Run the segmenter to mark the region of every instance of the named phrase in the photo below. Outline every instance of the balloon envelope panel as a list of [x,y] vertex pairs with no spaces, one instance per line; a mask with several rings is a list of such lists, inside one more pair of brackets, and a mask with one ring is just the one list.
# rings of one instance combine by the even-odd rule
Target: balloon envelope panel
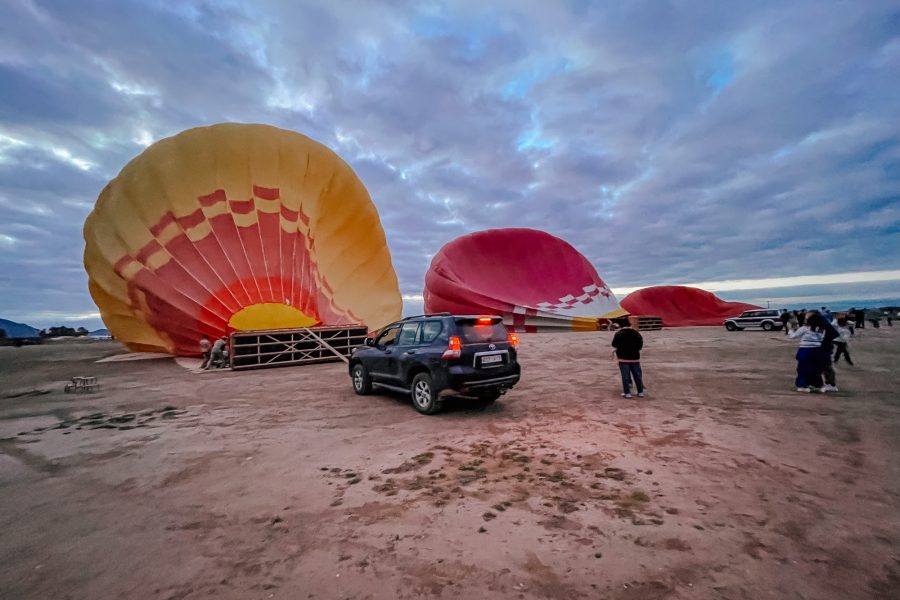
[[619,308],[615,297],[586,258],[565,241],[539,230],[514,228],[488,230],[463,236],[448,243],[435,255],[426,276],[424,295],[426,312],[449,312],[459,314],[502,314],[507,325],[519,331],[562,330],[596,330],[598,318],[617,312]]
[[183,355],[197,354],[200,337],[218,337],[232,330],[361,323],[377,329],[401,316],[399,287],[378,215],[369,195],[350,167],[328,148],[300,134],[264,125],[221,124],[189,130],[155,143],[133,160],[105,187],[85,224],[85,266],[89,276],[89,289],[110,332],[134,350],[163,351]]
[[755,305],[739,302],[730,302],[722,300],[710,292],[701,289],[685,286],[654,286],[638,290],[626,296],[621,302],[622,307],[635,315],[660,316],[665,327],[696,326],[722,326],[725,319],[738,315],[747,310],[752,310],[762,308]]

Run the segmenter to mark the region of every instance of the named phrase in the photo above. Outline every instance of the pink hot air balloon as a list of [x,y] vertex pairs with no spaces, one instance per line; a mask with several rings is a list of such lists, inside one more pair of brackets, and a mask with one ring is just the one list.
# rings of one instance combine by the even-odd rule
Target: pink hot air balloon
[[460,237],[446,244],[434,257],[426,275],[424,295],[425,311],[429,313],[448,312],[459,314],[495,314],[503,316],[505,325],[517,331],[570,330],[597,330],[599,318],[610,318],[626,314],[619,307],[614,295],[588,260],[567,242],[542,231],[520,228],[484,230]]
[[722,326],[724,319],[738,315],[744,311],[762,308],[755,305],[745,303],[724,301],[710,292],[696,288],[684,286],[654,286],[635,291],[624,298],[620,305],[634,315],[651,315],[661,317],[664,326],[669,327],[694,326]]

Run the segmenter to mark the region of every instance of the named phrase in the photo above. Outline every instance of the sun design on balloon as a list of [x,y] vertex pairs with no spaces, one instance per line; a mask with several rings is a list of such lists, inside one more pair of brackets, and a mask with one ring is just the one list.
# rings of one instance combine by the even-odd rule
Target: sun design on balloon
[[155,238],[143,246],[134,257],[126,255],[113,266],[127,281],[132,302],[139,302],[142,294],[148,306],[148,323],[162,330],[170,321],[167,303],[160,293],[148,293],[144,290],[160,291],[156,279],[174,283],[201,307],[197,317],[205,334],[214,335],[224,328],[243,330],[311,326],[326,322],[332,324],[361,322],[352,310],[343,311],[333,305],[329,286],[319,273],[311,256],[313,243],[309,235],[309,219],[301,209],[293,211],[280,203],[279,189],[253,186],[253,196],[246,200],[229,200],[222,189],[197,198],[200,206],[194,213],[178,218],[169,211],[150,229]]
[[219,336],[232,330],[265,329],[363,323],[375,329],[399,317],[401,303],[397,282],[378,217],[366,190],[347,164],[327,148],[299,134],[261,125],[225,124],[191,130],[153,145],[131,163],[105,188],[85,225],[85,258],[90,290],[111,333],[136,350],[163,350],[177,354],[196,354],[198,338]]

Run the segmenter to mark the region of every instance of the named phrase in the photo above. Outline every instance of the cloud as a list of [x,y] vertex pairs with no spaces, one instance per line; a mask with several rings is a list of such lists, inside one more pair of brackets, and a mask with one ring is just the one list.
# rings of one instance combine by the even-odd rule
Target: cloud
[[194,0],[181,3],[30,0],[0,5],[0,208],[6,215],[0,223],[0,282],[18,281],[22,292],[0,300],[0,315],[23,310],[85,314],[93,311],[80,268],[80,226],[104,183],[148,143],[192,126],[222,121],[264,122],[299,131],[332,147],[358,171],[378,208],[404,295],[419,295],[431,255],[455,236],[492,227],[534,227],[564,238],[589,257],[611,286],[784,277],[897,268],[900,227],[900,64],[899,10],[893,2],[762,2],[739,7],[720,2],[599,4],[577,2],[415,3]]

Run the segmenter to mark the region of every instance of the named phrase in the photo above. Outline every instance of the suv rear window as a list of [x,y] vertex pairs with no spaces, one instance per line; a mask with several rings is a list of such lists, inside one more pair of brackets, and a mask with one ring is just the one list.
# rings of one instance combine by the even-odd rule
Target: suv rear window
[[508,334],[507,330],[503,324],[499,323],[488,325],[458,323],[457,325],[460,335],[464,342],[469,343],[500,342],[504,342],[508,341]]
[[442,329],[442,325],[441,321],[436,321],[425,321],[422,326],[421,338],[423,343],[432,343],[438,336]]

